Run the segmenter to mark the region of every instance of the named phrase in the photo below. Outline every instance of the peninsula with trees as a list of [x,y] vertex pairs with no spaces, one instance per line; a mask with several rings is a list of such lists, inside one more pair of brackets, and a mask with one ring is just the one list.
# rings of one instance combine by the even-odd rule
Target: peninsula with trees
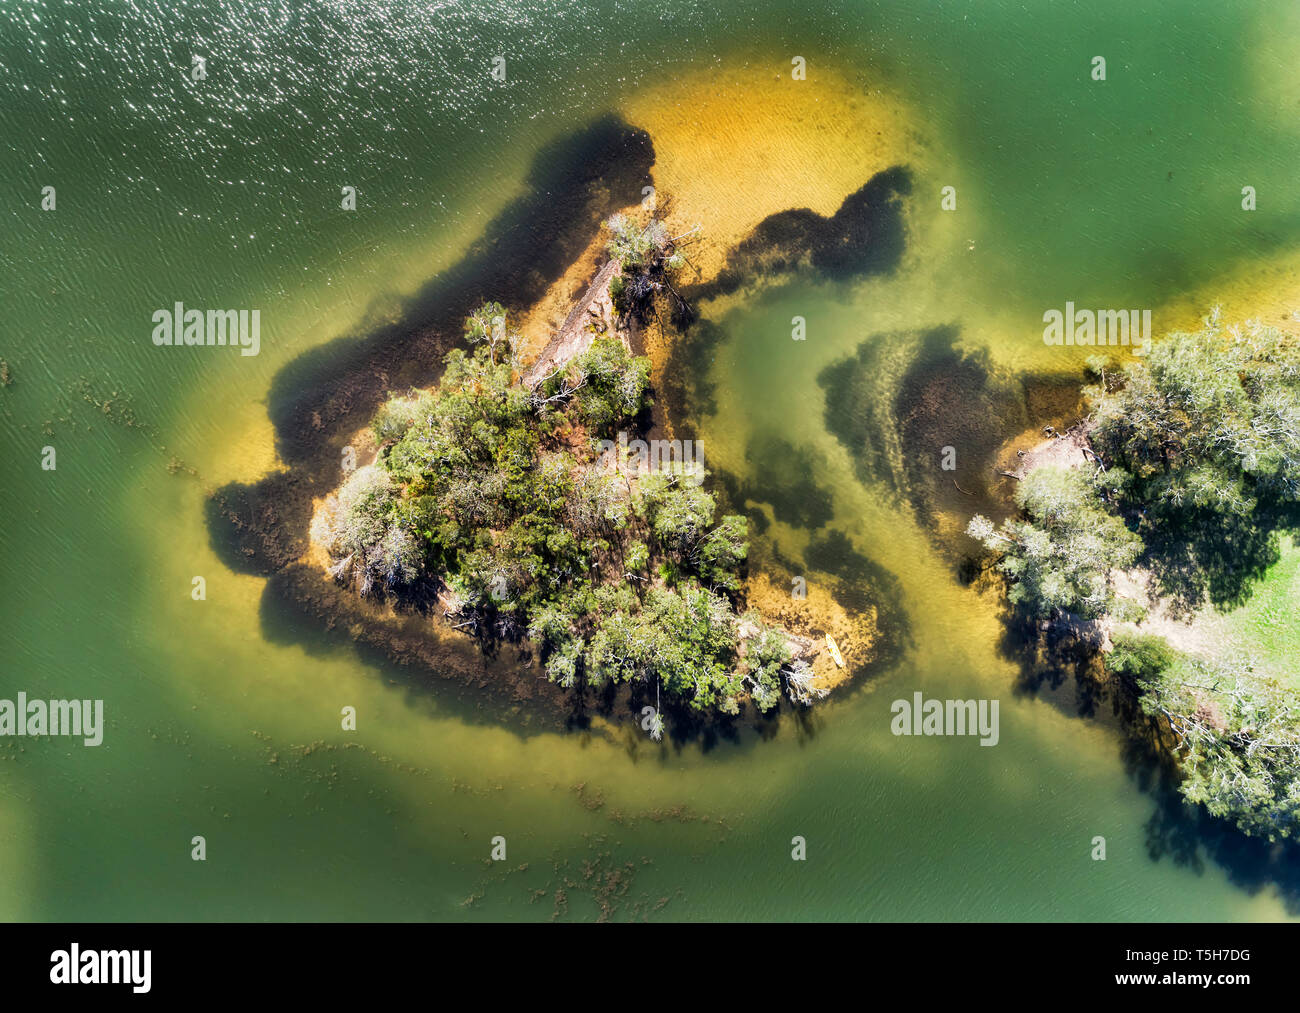
[[1273,575],[1300,529],[1300,343],[1294,335],[1257,323],[1224,328],[1215,312],[1196,333],[1173,333],[1154,343],[1147,356],[1118,365],[1099,356],[1088,361],[1097,382],[1084,390],[1091,411],[1080,424],[1022,455],[1014,497],[1019,513],[999,525],[977,514],[966,530],[989,551],[1006,584],[1012,619],[1047,636],[1063,634],[1089,640],[1102,651],[1108,676],[1131,692],[1178,768],[1183,796],[1250,834],[1270,840],[1300,837],[1300,679],[1294,655],[1268,652],[1260,636],[1231,646],[1197,634],[1209,623],[1244,607],[1260,587],[1270,588],[1279,623],[1292,627],[1300,613],[1300,583],[1278,584]]

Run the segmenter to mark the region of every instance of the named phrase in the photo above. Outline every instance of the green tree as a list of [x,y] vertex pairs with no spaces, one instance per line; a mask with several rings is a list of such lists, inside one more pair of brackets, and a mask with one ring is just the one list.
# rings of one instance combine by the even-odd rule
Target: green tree
[[1114,611],[1118,602],[1111,573],[1131,567],[1142,548],[1141,540],[1107,509],[1091,476],[1081,470],[1044,466],[1033,470],[1017,487],[1016,501],[1028,519],[1007,521],[999,528],[979,514],[969,523],[968,533],[1002,555],[999,567],[1011,581],[1009,601],[1032,616],[1046,618],[1065,613],[1094,620]]
[[793,653],[788,639],[782,632],[765,624],[759,614],[751,612],[745,616],[745,622],[757,628],[757,634],[749,640],[746,646],[747,672],[745,678],[749,685],[751,696],[759,710],[766,712],[779,704],[781,691],[781,672],[792,659]]
[[724,515],[718,525],[699,541],[691,557],[704,583],[712,588],[733,591],[737,590],[741,584],[740,571],[748,551],[748,519],[740,515]]
[[1091,443],[1105,466],[1111,469],[1118,506],[1137,525],[1164,597],[1190,612],[1207,598],[1220,607],[1239,603],[1249,592],[1249,584],[1278,558],[1277,531],[1300,525],[1300,342],[1274,328],[1252,325],[1224,330],[1214,317],[1199,332],[1171,334],[1153,345],[1147,356],[1108,373],[1099,367],[1101,382],[1086,392],[1094,404]]
[[777,630],[764,629],[744,666],[738,656],[738,626],[731,601],[718,592],[737,592],[747,549],[747,521],[739,515],[724,516],[715,526],[715,499],[701,487],[704,474],[613,474],[592,460],[601,435],[635,422],[650,403],[648,360],[631,356],[623,342],[602,337],[564,370],[527,388],[514,361],[515,340],[499,303],[485,303],[466,320],[467,349],[452,350],[437,388],[388,401],[371,423],[380,446],[377,461],[353,474],[321,512],[312,533],[331,555],[334,574],[368,593],[380,589],[396,595],[428,576],[440,580],[439,599],[453,625],[485,637],[529,637],[541,652],[547,678],[562,686],[643,683],[701,711],[736,713],[747,691],[761,708],[775,706],[783,678],[797,697],[804,671],[789,662],[789,645]]
[[652,216],[644,224],[629,215],[616,214],[604,223],[610,234],[607,247],[611,255],[621,266],[622,274],[610,288],[617,311],[644,323],[656,314],[656,302],[666,295],[671,301],[677,319],[689,319],[692,315],[689,305],[674,285],[673,279],[687,263],[679,247],[685,236],[671,237],[664,221]]
[[1190,802],[1203,805],[1211,814],[1235,823],[1244,833],[1272,840],[1295,837],[1300,829],[1300,717],[1293,692],[1273,680],[1251,670],[1248,660],[1238,659],[1216,662],[1185,658],[1145,674],[1139,683],[1144,691],[1140,703],[1147,714],[1164,719],[1174,736],[1183,780],[1179,790]]
[[573,368],[580,377],[575,396],[577,410],[583,422],[599,435],[613,435],[619,428],[629,424],[652,403],[649,397],[650,362],[647,357],[632,357],[623,342],[615,338],[602,337],[594,340],[588,350],[574,360]]

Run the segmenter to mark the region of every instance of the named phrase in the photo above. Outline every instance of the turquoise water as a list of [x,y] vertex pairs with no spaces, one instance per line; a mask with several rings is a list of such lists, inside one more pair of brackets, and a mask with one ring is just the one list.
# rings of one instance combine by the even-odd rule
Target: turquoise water
[[[1159,308],[1192,292],[1244,303],[1243,287],[1295,254],[1300,234],[1300,74],[1287,43],[1298,24],[1293,5],[907,3],[800,5],[429,4],[66,4],[9,2],[0,7],[1,353],[13,377],[0,391],[4,524],[3,695],[103,698],[109,727],[94,750],[59,739],[0,740],[0,916],[11,919],[482,919],[610,916],[695,919],[1272,919],[1293,911],[1260,857],[1193,821],[1152,821],[1165,802],[1107,714],[1081,716],[1072,685],[1025,692],[1003,651],[995,597],[961,585],[942,542],[885,475],[865,473],[829,426],[823,372],[878,335],[954,325],[960,350],[986,353],[998,368],[1066,369],[1040,341],[1042,311],[1066,302]],[[657,88],[695,101],[717,76],[785,76],[795,54],[870,105],[885,91],[907,108],[915,181],[904,260],[895,274],[831,286],[804,277],[702,308],[720,335],[703,359],[717,402],[692,420],[715,466],[746,478],[764,502],[764,461],[746,459],[749,445],[775,435],[817,462],[813,495],[830,497],[831,518],[817,534],[778,520],[763,538],[789,555],[836,531],[881,572],[902,655],[801,722],[784,720],[771,736],[653,749],[638,732],[522,734],[301,622],[267,618],[263,578],[231,572],[213,550],[203,511],[209,491],[277,468],[267,403],[275,375],[304,352],[393,319],[417,287],[455,264],[523,186],[542,147]],[[154,348],[150,314],[179,299],[194,307],[260,307],[261,354]],[[888,705],[920,689],[928,696],[1001,699],[1001,743],[893,737]],[[803,198],[796,179],[841,154],[792,133],[788,207]],[[878,380],[885,400],[914,350],[904,340]],[[942,185],[957,186],[956,219],[938,210]],[[808,316],[811,340],[789,341],[791,316]],[[507,837],[508,861],[487,862],[493,836]],[[341,186],[358,188],[357,212],[340,210]],[[808,839],[808,862],[789,860],[794,835]],[[1087,77],[1096,54],[1109,61],[1105,83]],[[357,707],[357,732],[340,729],[341,707]],[[190,861],[192,836],[206,837],[207,862]],[[1240,210],[1244,185],[1258,190],[1258,212]],[[57,210],[39,209],[43,186],[56,187]],[[56,447],[58,470],[41,470],[42,447]],[[1089,858],[1096,835],[1107,838],[1106,862]],[[506,57],[506,81],[488,76],[494,56]],[[193,576],[206,578],[206,601],[190,599]],[[662,162],[674,137],[650,133]],[[194,55],[206,58],[206,79],[191,79]],[[732,107],[737,123],[765,111]]]

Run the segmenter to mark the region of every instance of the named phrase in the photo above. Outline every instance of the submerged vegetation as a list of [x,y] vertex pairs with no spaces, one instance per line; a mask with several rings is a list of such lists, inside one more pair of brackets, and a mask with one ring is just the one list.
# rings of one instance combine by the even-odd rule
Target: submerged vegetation
[[[1300,528],[1300,341],[1271,327],[1222,328],[1213,317],[1200,332],[1170,335],[1152,347],[1149,357],[1115,369],[1100,358],[1089,363],[1099,382],[1086,391],[1092,410],[1078,468],[1044,465],[1029,472],[1016,490],[1022,516],[997,525],[977,515],[967,531],[1000,556],[999,567],[1009,581],[1009,599],[1017,615],[1037,620],[1139,621],[1146,615],[1146,602],[1117,594],[1117,577],[1129,571],[1144,578],[1152,598],[1165,602],[1178,614],[1189,615],[1208,604],[1223,609],[1240,604],[1279,554],[1280,534]],[[1144,712],[1166,723],[1183,773],[1183,795],[1248,832],[1274,839],[1300,832],[1300,709],[1292,692],[1255,670],[1249,659],[1204,660],[1181,656],[1159,637],[1119,632],[1106,667],[1138,690]]]

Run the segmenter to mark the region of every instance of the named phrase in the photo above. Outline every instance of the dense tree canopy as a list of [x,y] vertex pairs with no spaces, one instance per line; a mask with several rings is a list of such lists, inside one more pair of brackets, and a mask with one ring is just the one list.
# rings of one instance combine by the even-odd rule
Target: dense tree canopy
[[1252,581],[1278,557],[1277,532],[1297,525],[1300,500],[1300,341],[1270,327],[1224,330],[1213,322],[1197,333],[1173,334],[1154,344],[1147,358],[1113,373],[1097,362],[1100,383],[1088,391],[1094,404],[1091,444],[1108,469],[1117,505],[1146,543],[1146,562],[1160,582],[1162,594],[1187,611],[1209,600],[1220,607],[1241,603]]
[[[1300,341],[1269,327],[1223,328],[1212,318],[1201,332],[1171,335],[1153,345],[1147,357],[1115,370],[1100,358],[1091,364],[1100,382],[1089,390],[1091,465],[1075,469],[1039,467],[1028,474],[1016,492],[1022,516],[998,527],[977,515],[967,531],[1001,556],[999,566],[1010,580],[1009,599],[1026,614],[1042,618],[1071,612],[1091,619],[1136,619],[1133,609],[1114,594],[1114,574],[1137,564],[1153,577],[1157,593],[1176,611],[1191,612],[1209,602],[1222,609],[1240,603],[1255,580],[1279,557],[1278,534],[1300,524]],[[1237,659],[1215,663],[1180,656],[1158,637],[1117,633],[1106,667],[1136,688],[1146,713],[1164,720],[1175,741],[1186,797],[1249,832],[1269,838],[1294,836],[1300,828],[1300,708],[1293,692]]]
[[1037,468],[1019,487],[1016,500],[1026,516],[997,528],[980,516],[971,521],[970,534],[1005,555],[1000,566],[1015,582],[1011,598],[1036,616],[1068,611],[1095,618],[1115,611],[1108,574],[1136,563],[1155,575],[1161,594],[1177,608],[1190,612],[1208,600],[1221,607],[1241,602],[1250,585],[1278,556],[1278,532],[1300,525],[1300,341],[1269,327],[1223,330],[1213,323],[1197,333],[1171,335],[1153,345],[1148,356],[1110,371],[1101,359],[1092,364],[1101,381],[1086,391],[1093,406],[1088,428],[1095,466],[1084,469]]
[[1044,618],[1063,613],[1095,620],[1117,608],[1112,572],[1132,565],[1142,545],[1119,518],[1108,512],[1092,476],[1079,470],[1044,465],[1031,472],[1017,488],[1016,501],[1027,519],[1006,521],[999,529],[979,515],[969,525],[969,533],[1002,554],[1000,568],[1010,578],[1009,599],[1016,607],[1033,616]]
[[747,696],[763,711],[777,705],[783,680],[792,699],[809,700],[806,666],[795,666],[786,635],[757,623],[757,648],[746,653],[735,608],[747,551],[747,521],[739,515],[719,516],[700,469],[644,471],[620,466],[598,452],[600,441],[638,423],[649,404],[649,364],[615,338],[596,338],[588,351],[531,386],[523,383],[515,356],[517,342],[499,305],[487,304],[466,321],[471,349],[451,351],[438,388],[387,402],[372,424],[380,449],[376,463],[354,471],[321,513],[313,535],[331,555],[335,577],[355,583],[360,593],[400,598],[431,590],[439,594],[450,620],[482,637],[529,638],[541,649],[548,678],[565,687],[643,682],[697,709],[735,713]]

